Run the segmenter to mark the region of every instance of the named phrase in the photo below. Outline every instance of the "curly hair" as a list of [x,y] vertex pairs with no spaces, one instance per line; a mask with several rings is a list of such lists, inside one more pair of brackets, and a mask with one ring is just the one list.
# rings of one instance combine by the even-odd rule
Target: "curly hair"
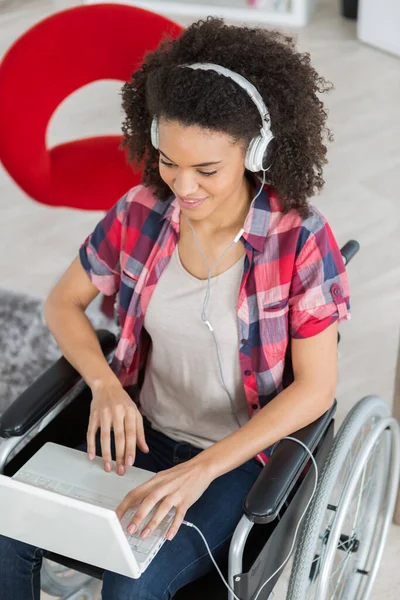
[[171,196],[171,189],[160,177],[158,165],[158,152],[151,144],[150,129],[153,116],[160,117],[188,126],[198,126],[210,131],[224,132],[245,148],[261,128],[261,117],[255,105],[246,92],[232,80],[216,72],[175,67],[196,62],[213,62],[232,70],[242,75],[257,88],[269,110],[271,119],[271,129],[275,137],[270,169],[267,173],[268,181],[277,192],[284,213],[295,208],[304,218],[308,213],[308,199],[324,187],[323,167],[327,162],[325,141],[333,138],[326,124],[327,113],[317,94],[330,90],[332,85],[317,73],[310,63],[310,54],[297,52],[294,39],[274,30],[226,25],[221,18],[209,17],[191,24],[178,39],[165,38],[155,51],[147,53],[140,68],[133,73],[131,81],[124,84],[121,93],[125,119],[123,123],[123,147],[127,147],[133,167],[143,171],[142,181],[145,186],[151,186],[157,198],[164,200]]

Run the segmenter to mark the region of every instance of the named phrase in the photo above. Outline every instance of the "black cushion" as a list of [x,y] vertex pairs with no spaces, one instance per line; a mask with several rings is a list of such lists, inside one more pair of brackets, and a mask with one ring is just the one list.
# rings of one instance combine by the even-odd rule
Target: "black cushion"
[[[244,505],[244,510],[249,519],[256,523],[269,523],[275,519],[296,482],[296,478],[301,472],[310,457],[305,449],[295,442],[288,440],[282,440],[278,445],[267,464],[262,470],[246,499]],[[330,409],[314,422],[290,436],[300,440],[313,452],[329,426],[336,409],[336,400]]]

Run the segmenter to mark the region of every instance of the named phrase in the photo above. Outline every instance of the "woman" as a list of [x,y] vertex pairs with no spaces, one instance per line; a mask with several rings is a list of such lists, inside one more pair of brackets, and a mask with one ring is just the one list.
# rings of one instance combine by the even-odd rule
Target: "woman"
[[[232,533],[241,515],[243,501],[277,441],[320,417],[332,404],[336,383],[337,323],[349,315],[348,284],[340,252],[325,219],[307,201],[323,186],[322,169],[326,161],[326,113],[317,95],[330,87],[311,67],[308,55],[297,53],[291,40],[276,32],[225,25],[221,19],[210,18],[190,26],[177,41],[164,41],[123,88],[124,136],[132,160],[143,166],[143,185],[132,189],[112,208],[81,247],[80,253],[49,295],[46,305],[46,320],[64,355],[80,373],[93,392],[87,439],[88,459],[101,452],[106,472],[111,470],[113,429],[118,474],[131,464],[154,471],[156,476],[127,495],[117,510],[120,519],[130,507],[142,503],[128,529],[137,530],[157,503],[159,507],[140,535],[147,536],[174,506],[177,513],[168,532],[168,541],[138,581],[106,571],[103,582],[103,599],[168,600],[180,588],[214,567],[196,530],[180,526],[185,518],[201,528],[217,559],[226,555]],[[2,537],[0,574],[4,598],[39,598],[39,578],[42,550]],[[100,291],[107,295],[117,294],[121,336],[112,367],[107,364],[84,310]],[[257,88],[255,93],[236,77],[236,72]]]

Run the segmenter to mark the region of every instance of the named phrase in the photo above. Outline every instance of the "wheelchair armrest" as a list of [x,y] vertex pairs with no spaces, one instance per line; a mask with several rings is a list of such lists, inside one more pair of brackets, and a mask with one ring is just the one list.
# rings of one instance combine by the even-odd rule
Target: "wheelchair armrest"
[[[244,512],[253,523],[268,523],[274,520],[277,516],[305,466],[310,459],[308,454],[302,446],[290,440],[283,439],[278,445],[247,496],[244,503]],[[336,410],[336,399],[331,408],[316,421],[290,436],[302,441],[313,453],[328,427]]]
[[[73,387],[82,377],[65,358],[61,357],[47,370],[10,405],[0,417],[0,437],[6,438],[23,435],[46,415]],[[98,330],[96,333],[104,355],[107,356],[115,349],[117,341],[115,335],[106,330]]]

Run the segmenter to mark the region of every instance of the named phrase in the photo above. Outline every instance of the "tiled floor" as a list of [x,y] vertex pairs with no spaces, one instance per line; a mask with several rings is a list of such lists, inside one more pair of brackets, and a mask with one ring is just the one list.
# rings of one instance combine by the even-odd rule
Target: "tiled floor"
[[[390,404],[393,395],[394,369],[399,332],[400,280],[400,210],[398,196],[400,165],[400,120],[398,114],[398,100],[400,93],[400,60],[356,42],[354,23],[339,18],[337,2],[322,1],[310,25],[298,32],[299,48],[309,51],[318,70],[334,82],[336,90],[326,100],[330,113],[330,124],[335,132],[336,142],[330,148],[330,162],[326,169],[326,187],[315,203],[327,217],[340,244],[354,237],[361,243],[361,252],[348,269],[352,293],[353,320],[343,326],[340,350],[340,381],[337,394],[339,402],[338,423],[362,395],[379,392]],[[1,285],[45,295],[75,255],[80,244],[102,215],[67,209],[50,209],[34,202],[15,186],[6,173],[0,167],[0,263]],[[59,108],[51,123],[48,139],[50,145],[90,134],[120,131],[119,85],[114,82],[102,82],[90,86],[73,95]],[[62,7],[74,3],[63,0],[0,0],[0,54],[29,26],[51,12],[54,6]],[[396,600],[400,585],[400,529],[393,526],[372,599],[377,600]],[[274,600],[281,600],[285,597],[283,576]]]

